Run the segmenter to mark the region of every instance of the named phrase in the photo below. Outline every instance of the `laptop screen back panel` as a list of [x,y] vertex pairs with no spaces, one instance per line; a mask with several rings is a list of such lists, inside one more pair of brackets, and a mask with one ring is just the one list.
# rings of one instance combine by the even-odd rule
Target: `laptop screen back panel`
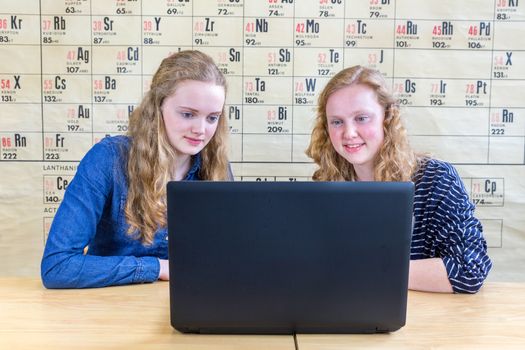
[[171,320],[174,327],[182,331],[212,333],[363,333],[393,331],[405,324],[413,187],[410,183],[259,183],[175,182],[168,185]]

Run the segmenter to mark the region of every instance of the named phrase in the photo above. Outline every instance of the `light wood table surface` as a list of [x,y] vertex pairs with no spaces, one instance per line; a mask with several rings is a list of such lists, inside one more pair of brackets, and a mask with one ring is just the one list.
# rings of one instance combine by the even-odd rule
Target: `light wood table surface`
[[[39,279],[19,278],[0,278],[0,349],[14,350],[19,349],[187,349],[295,349],[294,336],[222,335],[208,335],[182,334],[172,328],[169,322],[169,303],[168,282],[159,282],[150,284],[79,290],[45,290]],[[525,283],[487,283],[477,295],[456,295],[409,292],[407,324],[398,331],[387,334],[357,335],[297,335],[297,345],[300,350],[374,349],[494,349],[498,350],[510,348],[525,349]]]
[[39,279],[17,278],[0,278],[0,350],[26,349],[45,350],[66,349],[70,350],[89,349],[152,349],[189,350],[200,349],[211,350],[264,349],[287,350],[295,349],[293,335],[260,336],[256,335],[211,335],[183,334],[171,328],[169,314],[169,287],[167,282],[92,289],[64,290],[46,290]]
[[525,349],[525,283],[486,283],[478,293],[473,295],[427,293],[410,291],[408,296],[407,317],[406,325],[398,331],[387,334],[357,335],[297,335],[298,346],[300,350],[378,349],[489,349],[493,350],[512,349]]

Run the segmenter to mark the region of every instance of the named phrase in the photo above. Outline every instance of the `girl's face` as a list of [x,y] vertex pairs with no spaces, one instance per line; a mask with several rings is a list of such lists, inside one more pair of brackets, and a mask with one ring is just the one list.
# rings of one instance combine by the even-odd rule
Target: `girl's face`
[[173,94],[165,98],[161,107],[164,123],[168,138],[178,157],[189,157],[198,153],[207,145],[215,133],[220,119],[225,100],[225,91],[223,87],[210,82],[204,82],[192,80],[180,82]]
[[335,91],[327,100],[326,111],[329,136],[335,151],[353,165],[359,180],[373,181],[374,161],[381,148],[384,138],[383,124],[385,111],[378,101],[376,94],[372,88],[362,84],[354,84]]

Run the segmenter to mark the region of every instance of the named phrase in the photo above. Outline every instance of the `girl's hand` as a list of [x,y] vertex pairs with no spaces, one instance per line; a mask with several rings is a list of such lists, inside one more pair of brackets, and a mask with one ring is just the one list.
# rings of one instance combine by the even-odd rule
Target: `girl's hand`
[[169,280],[169,261],[165,259],[159,259],[160,266],[159,279],[161,280],[165,280],[165,281]]

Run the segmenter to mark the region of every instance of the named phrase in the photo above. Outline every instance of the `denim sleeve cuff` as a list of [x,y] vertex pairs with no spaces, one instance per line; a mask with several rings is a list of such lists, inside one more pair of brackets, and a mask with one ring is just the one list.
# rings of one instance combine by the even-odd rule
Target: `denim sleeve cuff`
[[153,282],[157,280],[159,276],[160,269],[160,265],[157,257],[142,257],[137,259],[137,266],[133,281],[135,283]]

